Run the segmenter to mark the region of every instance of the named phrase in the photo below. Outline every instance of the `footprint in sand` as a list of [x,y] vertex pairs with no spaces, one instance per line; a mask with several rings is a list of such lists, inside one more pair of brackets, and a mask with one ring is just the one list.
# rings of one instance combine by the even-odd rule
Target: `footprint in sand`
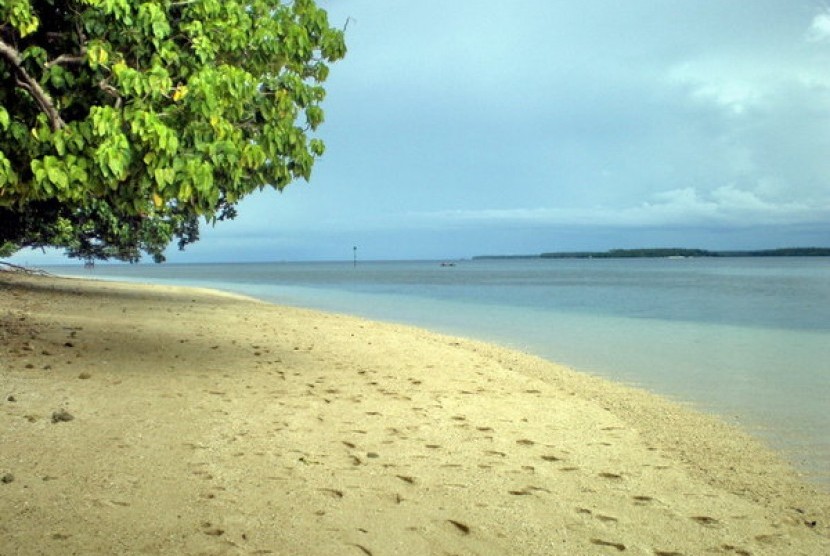
[[221,536],[226,532],[222,529],[213,525],[209,522],[203,522],[202,525],[203,533],[210,536]]
[[612,547],[621,552],[626,550],[626,546],[624,544],[607,541],[599,539],[591,539],[591,543],[598,546]]
[[739,556],[752,556],[752,553],[750,551],[731,545],[725,544],[721,546],[721,549],[731,552],[733,552]]
[[471,530],[469,526],[461,522],[451,519],[446,520],[452,525],[459,531],[464,535],[469,535]]
[[364,554],[368,556],[373,556],[373,552],[366,547],[362,545],[358,544],[354,544],[350,545],[353,546],[357,548]]
[[527,496],[532,495],[532,492],[526,489],[521,489],[523,490],[511,490],[507,492],[510,494],[516,496]]
[[589,509],[583,508],[576,508],[577,513],[582,514],[589,515],[600,521],[607,523],[616,523],[620,520],[614,517],[596,513]]
[[520,490],[511,490],[507,492],[510,494],[516,496],[525,496],[532,495],[536,492],[543,492],[550,493],[550,490],[543,487],[532,486],[528,486]]
[[344,497],[344,493],[340,490],[329,488],[320,488],[319,491],[324,493],[335,499],[341,499]]
[[696,522],[704,526],[713,527],[718,525],[721,523],[716,519],[711,517],[705,516],[692,516],[691,519]]

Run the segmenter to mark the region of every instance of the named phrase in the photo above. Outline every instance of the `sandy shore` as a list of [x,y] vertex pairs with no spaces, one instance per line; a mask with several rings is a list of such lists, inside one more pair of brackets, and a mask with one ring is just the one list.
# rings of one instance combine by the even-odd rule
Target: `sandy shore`
[[785,463],[748,436],[722,423],[649,394],[583,375],[545,361],[482,343],[438,335],[418,329],[277,306],[208,291],[0,274],[0,554],[271,554],[300,555],[477,554],[830,555],[830,499],[799,479]]

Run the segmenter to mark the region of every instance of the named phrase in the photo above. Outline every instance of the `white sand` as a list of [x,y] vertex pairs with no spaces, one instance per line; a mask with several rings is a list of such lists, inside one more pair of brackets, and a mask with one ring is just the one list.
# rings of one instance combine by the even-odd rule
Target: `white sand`
[[[545,361],[478,342],[442,336],[418,329],[282,307],[205,291],[0,274],[0,478],[0,554],[471,554],[830,555],[830,499],[803,481],[778,457],[736,429],[645,392],[585,376]],[[74,419],[52,422],[61,409]]]

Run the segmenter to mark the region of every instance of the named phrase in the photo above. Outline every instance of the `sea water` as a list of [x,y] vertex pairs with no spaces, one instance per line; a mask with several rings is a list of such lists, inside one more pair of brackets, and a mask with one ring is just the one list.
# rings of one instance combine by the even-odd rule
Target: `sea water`
[[100,265],[94,270],[66,266],[50,269],[56,273],[125,280],[205,286],[242,293],[280,304],[308,307],[421,326],[442,332],[485,340],[532,353],[586,372],[644,388],[719,415],[749,430],[786,454],[814,480],[830,484],[830,258],[697,258],[693,259],[526,259],[457,261],[450,265],[431,261],[232,264]]

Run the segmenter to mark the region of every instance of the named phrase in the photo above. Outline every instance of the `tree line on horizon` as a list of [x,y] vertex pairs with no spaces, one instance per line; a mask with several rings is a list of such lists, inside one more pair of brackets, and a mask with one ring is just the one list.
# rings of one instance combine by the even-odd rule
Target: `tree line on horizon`
[[814,247],[805,247],[803,248],[783,248],[760,250],[724,250],[718,251],[699,249],[675,248],[649,248],[627,249],[615,249],[604,251],[549,252],[536,255],[488,255],[472,257],[476,259],[526,259],[533,258],[556,259],[578,259],[597,258],[601,259],[618,258],[658,258],[681,257],[685,258],[704,257],[787,257],[830,256],[830,248]]

